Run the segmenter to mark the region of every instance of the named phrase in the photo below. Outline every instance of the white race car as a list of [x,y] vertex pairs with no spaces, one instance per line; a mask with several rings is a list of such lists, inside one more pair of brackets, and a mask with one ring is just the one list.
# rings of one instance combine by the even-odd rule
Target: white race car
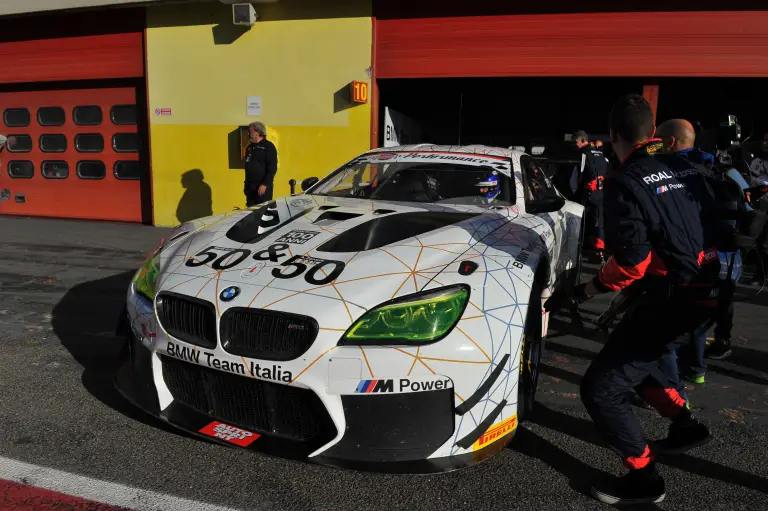
[[134,278],[127,295],[128,347],[115,384],[137,406],[183,430],[229,445],[331,465],[369,470],[424,472],[448,470],[476,463],[503,449],[532,408],[548,319],[542,304],[556,287],[573,285],[580,273],[583,206],[566,201],[554,188],[534,158],[522,152],[482,146],[436,146],[425,144],[370,150],[321,179],[309,178],[302,183],[303,193],[242,210],[184,223],[163,240]]

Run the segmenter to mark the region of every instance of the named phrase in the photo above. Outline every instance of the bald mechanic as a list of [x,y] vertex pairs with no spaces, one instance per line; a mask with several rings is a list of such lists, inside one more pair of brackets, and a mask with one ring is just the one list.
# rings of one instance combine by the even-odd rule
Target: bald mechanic
[[[704,358],[723,359],[731,354],[731,332],[733,325],[733,303],[731,300],[727,309],[723,315],[716,318],[716,327],[714,333],[714,342],[708,349],[706,345],[706,332],[702,332],[693,339],[687,350],[687,354],[682,357],[684,361],[682,373],[683,377],[692,383],[703,384],[705,380],[705,374],[706,366]],[[657,135],[662,141],[665,151],[685,158],[690,162],[703,174],[710,177],[715,177],[716,169],[714,169],[715,159],[714,155],[702,151],[694,147],[696,136],[694,127],[689,121],[682,119],[674,119],[663,122],[657,129]],[[734,173],[738,175],[738,171],[731,169]]]
[[[654,114],[648,102],[640,95],[629,95],[616,102],[609,117],[610,136],[621,165],[606,177],[604,191],[606,247],[614,253],[594,279],[577,287],[569,298],[567,289],[559,288],[544,305],[548,311],[586,300],[600,293],[619,291],[642,278],[647,279],[649,298],[637,303],[624,315],[587,371],[581,383],[581,398],[596,427],[613,450],[619,454],[629,471],[624,477],[609,477],[594,484],[591,493],[600,501],[611,504],[640,504],[662,501],[665,496],[665,484],[655,464],[655,452],[681,453],[712,440],[709,429],[695,418],[675,388],[671,388],[660,364],[665,355],[690,341],[690,334],[711,321],[712,307],[707,304],[721,266],[710,262],[719,224],[714,216],[715,204],[704,177],[686,160],[673,155],[657,155],[661,148],[661,142],[655,138]],[[668,437],[650,445],[630,407],[627,395],[634,389],[663,416],[671,420]]]

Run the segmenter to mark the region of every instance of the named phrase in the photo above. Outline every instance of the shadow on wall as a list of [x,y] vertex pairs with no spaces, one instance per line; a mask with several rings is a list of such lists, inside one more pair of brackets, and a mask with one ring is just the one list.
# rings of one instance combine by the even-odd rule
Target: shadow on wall
[[199,218],[213,215],[212,204],[212,194],[211,187],[204,180],[204,175],[200,169],[193,169],[182,174],[181,184],[185,191],[177,207],[176,216],[179,222],[183,223],[189,221]]

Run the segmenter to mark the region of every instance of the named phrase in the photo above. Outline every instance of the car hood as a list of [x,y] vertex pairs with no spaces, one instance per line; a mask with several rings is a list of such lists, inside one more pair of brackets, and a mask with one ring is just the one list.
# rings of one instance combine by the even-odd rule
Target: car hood
[[[441,285],[440,273],[450,265],[458,263],[462,254],[520,212],[515,207],[445,206],[439,205],[372,201],[359,199],[334,199],[308,195],[301,195],[278,199],[270,204],[187,223],[176,229],[160,253],[160,275],[156,291],[179,293],[214,303],[219,314],[231,306],[266,308],[314,315],[325,314],[342,317],[340,328],[344,328],[365,311],[393,298],[422,290],[430,283]],[[322,310],[313,310],[314,304],[321,304]]]

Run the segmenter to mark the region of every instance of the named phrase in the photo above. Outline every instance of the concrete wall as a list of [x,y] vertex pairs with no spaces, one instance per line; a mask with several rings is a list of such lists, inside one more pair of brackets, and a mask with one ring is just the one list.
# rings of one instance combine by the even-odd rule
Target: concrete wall
[[[371,64],[372,37],[370,7],[360,0],[325,2],[317,0],[282,0],[278,3],[256,6],[261,20],[249,30],[231,25],[231,7],[215,3],[186,6],[183,14],[171,6],[148,7],[146,47],[152,164],[154,223],[166,227],[208,213],[204,199],[210,192],[214,214],[246,206],[243,191],[244,174],[237,144],[237,127],[259,119],[268,126],[268,138],[278,147],[279,165],[275,183],[275,197],[289,195],[288,180],[323,175],[370,147],[370,104],[349,105],[341,93],[352,80],[370,81],[366,73]],[[247,96],[262,97],[262,116],[247,116]],[[171,115],[154,115],[157,109],[170,109]]]

